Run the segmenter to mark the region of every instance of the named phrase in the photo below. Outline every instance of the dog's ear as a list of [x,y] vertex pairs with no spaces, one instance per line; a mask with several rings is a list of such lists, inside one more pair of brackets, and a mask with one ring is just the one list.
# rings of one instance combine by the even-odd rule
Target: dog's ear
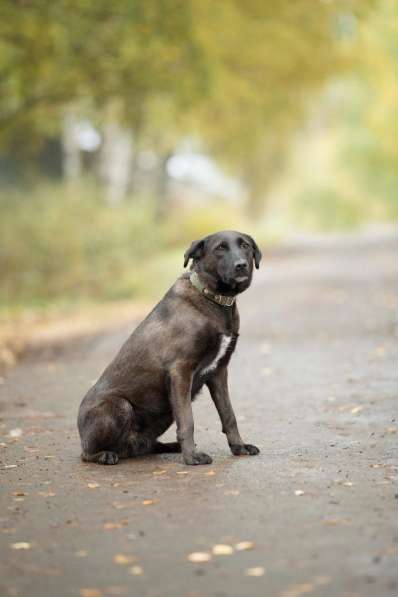
[[257,244],[251,236],[247,235],[245,235],[245,236],[249,243],[252,247],[253,251],[253,256],[256,269],[259,269],[259,265],[262,258],[262,254]]
[[190,246],[187,250],[184,255],[184,268],[186,267],[190,259],[197,260],[203,255],[205,246],[205,239],[200,239],[202,240],[197,240],[192,242]]

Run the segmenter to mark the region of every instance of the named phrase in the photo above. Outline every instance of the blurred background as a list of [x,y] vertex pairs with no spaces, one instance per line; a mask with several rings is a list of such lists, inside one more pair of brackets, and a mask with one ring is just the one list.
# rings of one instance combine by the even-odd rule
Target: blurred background
[[393,223],[398,217],[398,9],[395,0],[280,0],[276,3],[263,0],[113,0],[2,0],[0,7],[0,295],[1,322],[35,313],[159,296],[182,268],[182,253],[190,241],[218,229],[237,228],[251,233],[265,246],[298,233],[338,231]]

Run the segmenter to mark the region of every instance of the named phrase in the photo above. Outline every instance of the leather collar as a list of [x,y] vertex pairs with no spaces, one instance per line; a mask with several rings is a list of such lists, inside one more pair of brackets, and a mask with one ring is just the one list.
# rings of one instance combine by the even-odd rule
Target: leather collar
[[235,297],[232,297],[214,293],[206,287],[204,285],[195,271],[190,274],[190,281],[193,286],[202,294],[209,300],[221,306],[226,307],[232,307],[235,302]]

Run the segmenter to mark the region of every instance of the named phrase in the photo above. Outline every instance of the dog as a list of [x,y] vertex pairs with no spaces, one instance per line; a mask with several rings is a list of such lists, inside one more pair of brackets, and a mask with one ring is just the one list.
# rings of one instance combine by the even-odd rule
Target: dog
[[[78,413],[78,428],[81,440],[83,461],[112,465],[120,459],[151,453],[181,452],[186,465],[210,464],[212,460],[208,454],[196,450],[194,439],[194,424],[191,403],[205,384],[208,388],[222,422],[222,429],[233,455],[255,455],[260,452],[256,446],[244,443],[240,435],[228,391],[227,368],[239,336],[239,316],[235,297],[251,285],[254,264],[258,270],[262,255],[252,236],[234,231],[222,231],[193,242],[184,255],[184,269],[191,260],[190,272],[183,273],[141,324],[134,330],[117,355],[83,399]],[[157,440],[176,421],[178,442],[162,443]]]

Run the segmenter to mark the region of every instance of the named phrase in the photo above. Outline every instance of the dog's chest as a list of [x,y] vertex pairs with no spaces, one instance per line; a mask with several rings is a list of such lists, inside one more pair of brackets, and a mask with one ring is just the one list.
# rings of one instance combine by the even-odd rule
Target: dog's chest
[[217,353],[213,359],[201,372],[202,375],[207,375],[217,369],[219,363],[223,358],[226,354],[231,345],[232,339],[233,341],[233,336],[229,335],[222,335]]

